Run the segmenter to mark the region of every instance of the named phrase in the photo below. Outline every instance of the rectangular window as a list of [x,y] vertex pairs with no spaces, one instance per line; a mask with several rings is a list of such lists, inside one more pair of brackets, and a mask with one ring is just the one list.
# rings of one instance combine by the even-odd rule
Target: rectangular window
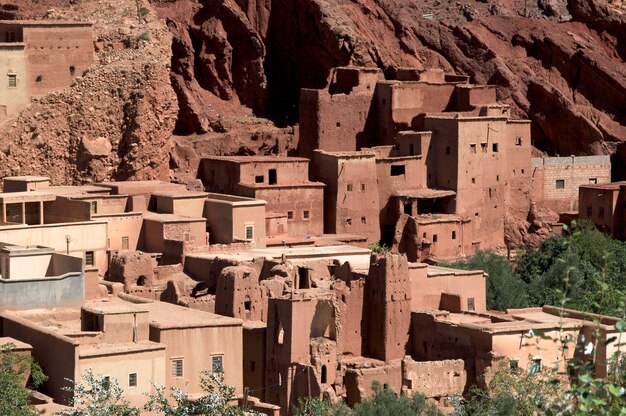
[[125,236],[123,237],[122,238],[122,250],[128,250],[129,248],[129,237]]
[[272,185],[277,184],[277,173],[276,169],[269,169],[268,174],[269,180],[269,184]]
[[565,180],[559,179],[560,180],[556,180],[555,185],[556,189],[564,189],[565,185]]
[[533,358],[530,365],[528,369],[528,374],[531,375],[539,373],[541,370],[542,364],[542,360],[540,357],[536,357],[534,358]]
[[11,88],[16,88],[17,86],[17,75],[15,74],[9,74],[8,77],[8,87]]
[[303,213],[303,219],[308,220],[310,217],[310,211],[306,210],[304,210]]
[[94,252],[92,251],[86,251],[85,254],[85,261],[86,265],[91,266],[95,265],[94,264]]
[[215,356],[212,356],[212,372],[215,373],[223,373],[223,356],[219,355]]
[[390,171],[391,176],[401,176],[405,174],[405,166],[403,165],[392,165]]
[[292,211],[288,211],[287,214],[287,219],[289,220],[293,220],[294,212]]
[[520,137],[516,137],[516,146],[521,146],[522,144],[522,138]]
[[589,218],[593,217],[592,216],[593,211],[592,206],[587,206],[586,211],[587,217]]
[[446,153],[447,155],[451,154],[451,150],[450,146],[447,146],[446,149]]
[[366,224],[366,217],[361,217],[361,222],[362,224]]
[[256,175],[255,178],[255,183],[263,183],[264,181],[264,176],[262,175]]
[[434,234],[433,237],[433,243],[436,243],[438,239],[438,238],[437,234]]
[[347,218],[346,220],[346,224],[349,225],[353,224],[352,223],[352,222],[351,218]]
[[171,373],[173,377],[183,377],[183,359],[173,359],[171,362],[171,369],[172,373]]
[[492,146],[492,150],[495,154],[496,153],[499,151],[498,147],[498,143],[493,143]]
[[474,298],[468,298],[467,301],[467,307],[468,311],[475,311],[475,302]]
[[102,381],[102,386],[105,390],[109,390],[111,386],[111,383],[110,376],[103,376]]
[[487,143],[481,143],[481,152],[483,153],[487,153]]
[[605,216],[605,211],[604,207],[600,207],[599,209],[598,216],[599,218],[603,219]]
[[597,184],[597,178],[590,178],[589,181],[590,184]]
[[471,180],[472,184],[476,184],[476,178],[471,178]]
[[352,192],[353,190],[353,184],[349,182],[347,184],[347,192]]
[[91,212],[92,214],[96,214],[97,212],[97,201],[91,201]]
[[245,229],[245,233],[246,237],[244,237],[248,240],[252,240],[254,237],[254,230],[253,226],[246,226]]
[[362,183],[360,185],[360,189],[361,191],[365,191],[366,189],[366,184]]
[[452,239],[455,240],[456,238],[456,231],[452,231]]
[[519,369],[519,360],[517,359],[510,359],[509,361],[509,365],[510,369],[513,373],[517,373],[517,372]]
[[137,385],[137,373],[130,373],[128,377],[128,383],[129,387],[136,387]]
[[473,144],[470,144],[470,153],[475,154],[476,154],[476,151],[477,147],[475,143],[471,143]]

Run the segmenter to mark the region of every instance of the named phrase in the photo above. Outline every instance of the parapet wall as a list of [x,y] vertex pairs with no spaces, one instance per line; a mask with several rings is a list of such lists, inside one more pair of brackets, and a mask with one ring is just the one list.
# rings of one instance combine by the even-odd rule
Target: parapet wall
[[8,280],[0,279],[0,309],[22,309],[45,308],[76,306],[81,304],[84,299],[84,277],[82,273],[69,273],[58,277],[43,277],[39,279]]

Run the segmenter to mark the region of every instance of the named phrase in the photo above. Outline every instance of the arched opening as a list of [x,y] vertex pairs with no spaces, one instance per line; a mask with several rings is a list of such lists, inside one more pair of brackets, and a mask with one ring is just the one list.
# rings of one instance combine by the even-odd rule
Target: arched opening
[[322,365],[321,370],[321,382],[322,384],[326,384],[327,382],[327,369],[326,365]]
[[136,283],[137,286],[144,286],[146,283],[146,277],[142,275],[143,276],[139,276]]

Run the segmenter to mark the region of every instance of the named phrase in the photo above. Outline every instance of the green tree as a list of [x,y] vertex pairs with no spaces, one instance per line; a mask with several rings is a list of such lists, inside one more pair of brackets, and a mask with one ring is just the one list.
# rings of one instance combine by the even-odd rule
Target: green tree
[[374,395],[360,403],[356,404],[353,409],[349,409],[345,404],[341,403],[333,404],[328,401],[317,398],[310,398],[300,399],[298,406],[293,410],[294,416],[444,416],[434,404],[428,403],[424,395],[416,393],[410,396],[399,396],[391,389],[384,388],[379,382],[375,381],[372,386]]
[[123,390],[119,384],[115,379],[96,374],[95,375],[91,369],[87,369],[84,374],[81,383],[76,383],[70,380],[74,385],[64,390],[72,394],[73,400],[72,401],[74,408],[58,414],[65,416],[140,416],[140,409],[132,406],[123,399]]
[[466,270],[484,270],[488,275],[486,284],[487,300],[487,308],[493,310],[505,310],[509,308],[522,308],[528,306],[528,299],[526,285],[512,270],[509,261],[493,251],[481,250],[464,260],[446,265],[449,267]]
[[[47,379],[40,367],[30,356],[18,354],[13,351],[14,344],[6,344],[0,347],[0,416],[34,416],[38,414],[30,402],[31,391],[29,389],[35,389],[45,382]],[[30,376],[27,385],[28,388],[24,387],[24,381],[30,372]]]

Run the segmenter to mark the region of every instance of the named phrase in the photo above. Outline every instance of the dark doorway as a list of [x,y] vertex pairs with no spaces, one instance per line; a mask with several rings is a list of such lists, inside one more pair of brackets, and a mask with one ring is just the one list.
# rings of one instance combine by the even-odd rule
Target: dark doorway
[[268,175],[269,179],[269,184],[272,185],[277,184],[277,174],[276,169],[269,169]]

